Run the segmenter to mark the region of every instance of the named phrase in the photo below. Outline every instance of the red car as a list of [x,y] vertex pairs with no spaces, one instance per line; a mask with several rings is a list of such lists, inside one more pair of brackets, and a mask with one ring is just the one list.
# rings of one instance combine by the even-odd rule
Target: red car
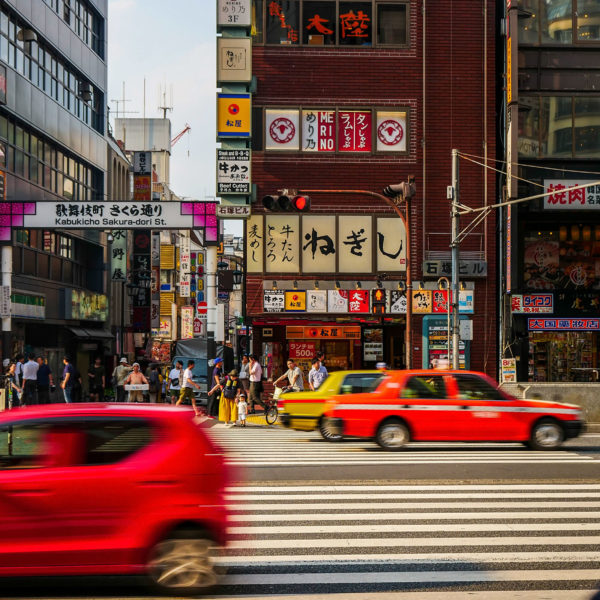
[[225,545],[227,520],[223,488],[230,482],[221,453],[192,419],[192,413],[187,409],[151,405],[63,404],[19,409],[0,413],[0,576],[38,575],[145,574],[154,587],[172,594],[197,593],[217,583],[213,556],[216,547]]
[[481,373],[462,371],[423,370],[391,371],[374,392],[333,397],[328,400],[324,412],[326,425],[333,434],[375,439],[380,446],[389,450],[400,450],[408,441],[461,441],[478,442],[501,441],[522,442],[535,450],[548,450],[558,448],[566,438],[576,437],[582,432],[584,425],[580,408],[575,405],[539,400],[519,400],[502,391],[493,380]]

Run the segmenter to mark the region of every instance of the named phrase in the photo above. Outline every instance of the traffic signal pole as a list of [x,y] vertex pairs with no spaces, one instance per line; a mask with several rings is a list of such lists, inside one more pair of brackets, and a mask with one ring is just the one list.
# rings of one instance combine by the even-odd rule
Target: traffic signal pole
[[452,197],[451,202],[452,232],[451,248],[452,282],[452,307],[453,311],[452,334],[452,353],[453,357],[452,364],[452,369],[459,369],[460,365],[459,344],[460,344],[459,313],[459,240],[458,242],[459,231],[459,158],[457,149],[452,149]]
[[364,190],[342,190],[320,189],[303,189],[298,193],[309,194],[334,194],[367,195],[381,200],[393,208],[404,224],[406,233],[406,291],[407,299],[406,318],[405,341],[405,366],[408,370],[412,368],[411,340],[412,336],[412,329],[411,325],[412,315],[412,289],[410,241],[410,197],[405,195],[404,200],[405,208],[403,212],[400,205],[393,200],[400,200],[400,196],[392,199],[375,192]]

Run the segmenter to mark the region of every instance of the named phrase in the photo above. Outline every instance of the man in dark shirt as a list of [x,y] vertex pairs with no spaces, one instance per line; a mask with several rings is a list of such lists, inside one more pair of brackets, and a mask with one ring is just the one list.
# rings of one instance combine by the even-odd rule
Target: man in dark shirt
[[105,378],[105,370],[102,364],[101,358],[95,358],[95,363],[89,367],[88,372],[90,401],[94,401],[98,402],[104,400]]
[[70,361],[70,357],[66,356],[63,359],[64,368],[61,385],[64,395],[65,403],[72,403],[72,393],[74,377],[74,368]]
[[[218,413],[218,409],[221,392],[221,390],[219,389],[208,397],[207,412],[208,416],[212,417],[216,417]],[[222,373],[222,359],[219,357],[214,359],[214,366],[212,374],[212,378],[208,390],[221,383]]]
[[46,404],[50,403],[50,390],[51,386],[54,387],[52,372],[44,357],[41,356],[36,359],[39,365],[37,373],[37,388],[38,404]]

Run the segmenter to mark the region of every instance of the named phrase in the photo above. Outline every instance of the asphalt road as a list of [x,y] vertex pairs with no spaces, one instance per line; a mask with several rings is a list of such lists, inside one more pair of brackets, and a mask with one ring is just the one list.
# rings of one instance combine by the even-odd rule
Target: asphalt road
[[[217,425],[210,432],[228,451],[228,461],[238,470],[239,480],[228,492],[233,514],[231,547],[221,559],[228,573],[222,585],[208,599],[282,600],[498,600],[506,598],[528,600],[590,600],[600,583],[600,434],[590,434],[569,442],[558,452],[532,452],[516,444],[415,444],[398,453],[383,452],[368,442],[347,440],[339,444],[324,443],[317,434],[262,427],[226,429]],[[135,578],[6,579],[0,588],[0,598],[45,599],[152,598]]]

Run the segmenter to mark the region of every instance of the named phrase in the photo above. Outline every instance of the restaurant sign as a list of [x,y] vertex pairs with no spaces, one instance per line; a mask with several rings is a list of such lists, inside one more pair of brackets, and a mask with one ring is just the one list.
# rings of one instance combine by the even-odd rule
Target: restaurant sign
[[550,319],[528,318],[528,331],[596,331],[600,330],[600,319],[596,318],[576,319],[566,318]]
[[585,188],[572,189],[575,187],[594,183],[594,180],[562,180],[550,179],[544,181],[544,192],[550,195],[544,197],[544,208],[556,210],[559,209],[570,209],[579,210],[583,209],[596,210],[600,210],[600,185],[590,185]]
[[552,292],[547,294],[513,294],[511,297],[511,312],[514,314],[539,313],[552,313],[554,310],[553,296]]

